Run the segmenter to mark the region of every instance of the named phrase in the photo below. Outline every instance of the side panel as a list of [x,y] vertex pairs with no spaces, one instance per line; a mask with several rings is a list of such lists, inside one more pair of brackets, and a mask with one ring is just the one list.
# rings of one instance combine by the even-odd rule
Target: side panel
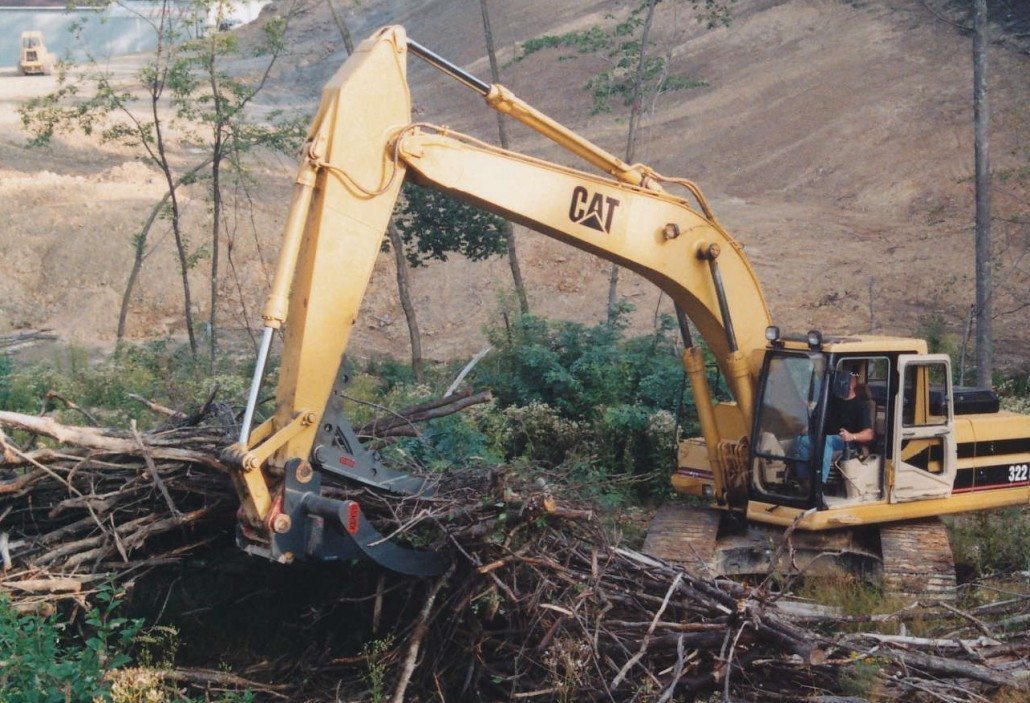
[[961,416],[956,419],[958,446],[958,469],[954,489],[954,493],[979,492],[989,492],[1030,485],[1030,416],[1004,411],[996,413]]

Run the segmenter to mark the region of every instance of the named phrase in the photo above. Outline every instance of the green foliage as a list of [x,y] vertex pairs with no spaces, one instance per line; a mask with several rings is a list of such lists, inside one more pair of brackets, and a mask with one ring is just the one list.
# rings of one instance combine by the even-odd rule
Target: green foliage
[[489,328],[488,334],[495,351],[476,368],[476,380],[491,389],[502,406],[540,403],[555,408],[561,416],[577,420],[597,418],[597,412],[623,405],[637,405],[650,409],[676,409],[682,376],[682,369],[671,331],[675,322],[666,317],[654,334],[624,340],[625,316],[618,315],[612,324],[602,323],[590,326],[572,322],[555,322],[531,315],[513,316],[508,326]]
[[[644,24],[649,2],[634,2],[628,14],[620,21],[615,14],[605,14],[605,25],[595,25],[583,30],[557,35],[547,35],[528,40],[522,46],[523,50],[517,61],[543,50],[559,48],[570,49],[580,55],[589,54],[602,56],[608,66],[589,79],[584,87],[593,97],[593,114],[611,112],[613,99],[629,106],[632,99],[642,47],[640,35]],[[665,92],[690,89],[707,86],[703,80],[671,74],[669,70],[669,55],[645,54],[641,74],[641,99]],[[729,4],[735,0],[691,0],[696,20],[710,28],[728,25],[731,19]],[[568,60],[575,55],[561,54],[558,61]]]
[[[134,419],[144,425],[156,421],[153,413],[128,395],[135,394],[170,407],[186,410],[203,400],[215,385],[219,386],[219,400],[226,402],[239,401],[245,397],[252,361],[225,356],[221,358],[213,373],[209,373],[207,364],[194,359],[187,348],[172,340],[160,340],[139,345],[123,344],[114,354],[99,360],[91,360],[84,349],[70,348],[59,352],[49,361],[16,363],[10,358],[0,356],[0,409],[37,414],[46,401],[47,392],[52,391],[91,411],[100,421],[122,426]],[[86,421],[82,415],[66,409],[58,402],[50,401],[59,421],[80,424]]]
[[995,511],[984,511],[954,517],[948,520],[955,559],[958,566],[977,576],[982,576],[994,573],[1030,570],[1030,513],[1024,507],[1013,507]]
[[1030,373],[1025,372],[995,379],[995,389],[999,397],[1002,409],[1030,415]]
[[[888,611],[890,604],[888,598],[880,589],[861,578],[852,574],[840,573],[835,575],[819,576],[806,579],[798,591],[799,596],[813,601],[818,604],[834,608],[846,615],[868,615]],[[859,631],[865,627],[866,623],[858,623],[851,631]]]
[[[546,466],[566,465],[584,475],[599,471],[602,477],[657,472],[659,485],[663,485],[674,455],[676,440],[676,412],[692,408],[672,330],[675,323],[667,317],[653,334],[629,339],[624,337],[625,319],[617,315],[613,324],[584,325],[568,322],[553,322],[529,315],[515,316],[507,326],[488,330],[494,350],[475,370],[475,384],[492,389],[500,411],[490,416],[482,429],[492,438],[497,454],[508,460],[520,458]],[[692,418],[682,418],[693,431]]]
[[55,616],[17,615],[6,599],[0,598],[0,699],[5,703],[64,703],[68,701],[110,701],[111,686],[104,675],[130,663],[131,659],[127,652],[142,627],[142,621],[117,616],[119,601],[114,591],[105,590],[96,595],[97,604],[90,608],[76,632],[69,623]]
[[404,185],[403,196],[398,202],[393,219],[405,245],[405,255],[412,268],[424,265],[431,260],[446,261],[449,253],[457,253],[475,261],[506,253],[507,249],[503,219],[485,211],[468,205],[437,191],[425,189],[408,182]]
[[867,700],[875,700],[874,695],[879,687],[879,673],[887,662],[874,658],[853,662],[848,668],[842,668],[837,678],[840,684],[840,694],[847,696],[851,696]]
[[366,661],[367,668],[365,677],[370,689],[370,703],[381,703],[387,699],[387,686],[389,667],[388,656],[393,645],[393,636],[388,636],[383,638],[373,640],[365,645],[363,649],[363,655]]
[[930,312],[919,317],[917,327],[917,336],[926,340],[929,353],[945,353],[955,358],[957,350],[957,345],[954,336],[948,332],[947,321],[940,312]]

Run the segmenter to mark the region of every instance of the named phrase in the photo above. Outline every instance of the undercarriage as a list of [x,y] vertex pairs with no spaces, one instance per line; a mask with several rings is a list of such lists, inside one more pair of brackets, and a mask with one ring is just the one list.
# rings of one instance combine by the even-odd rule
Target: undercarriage
[[651,523],[644,544],[644,551],[663,560],[695,570],[705,570],[712,574],[744,578],[772,576],[775,581],[782,582],[793,576],[818,577],[848,574],[884,588],[887,593],[949,599],[954,597],[956,581],[952,553],[945,525],[937,518],[829,531],[791,531],[780,527],[745,521],[743,517],[722,510],[672,503],[660,508]]

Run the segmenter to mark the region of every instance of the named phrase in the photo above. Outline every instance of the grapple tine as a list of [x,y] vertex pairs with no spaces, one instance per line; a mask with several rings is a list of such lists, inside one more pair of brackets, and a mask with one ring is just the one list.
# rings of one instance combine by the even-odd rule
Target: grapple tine
[[387,468],[376,452],[365,449],[343,412],[343,393],[338,386],[332,392],[315,439],[311,459],[313,464],[318,470],[393,493],[411,495],[432,495],[432,486],[427,480]]

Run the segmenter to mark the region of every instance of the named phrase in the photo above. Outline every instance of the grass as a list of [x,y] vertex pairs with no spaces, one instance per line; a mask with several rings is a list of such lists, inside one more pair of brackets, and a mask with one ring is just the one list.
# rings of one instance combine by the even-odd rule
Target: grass
[[980,578],[994,574],[1030,570],[1030,508],[1023,506],[954,516],[946,519],[949,529],[957,569],[963,578]]

